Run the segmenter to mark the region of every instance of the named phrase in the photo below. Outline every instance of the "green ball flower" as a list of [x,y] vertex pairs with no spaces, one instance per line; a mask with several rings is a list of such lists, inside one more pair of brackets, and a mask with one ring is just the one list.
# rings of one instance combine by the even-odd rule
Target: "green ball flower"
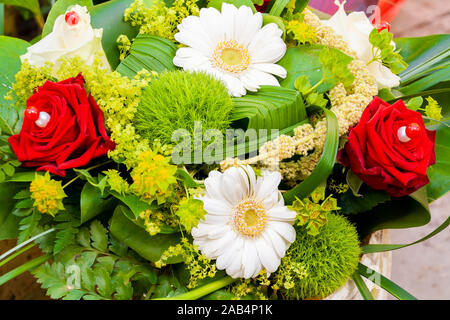
[[197,121],[201,121],[201,133],[209,129],[216,129],[223,133],[229,126],[229,114],[233,107],[233,102],[222,82],[204,73],[177,71],[164,73],[150,83],[149,87],[142,93],[141,102],[136,113],[134,122],[139,134],[151,141],[158,139],[164,144],[173,144],[172,135],[177,129],[184,129],[189,133],[193,143],[194,133],[199,135]]
[[[297,236],[296,240],[287,251],[286,256],[282,261],[282,268],[279,270],[289,270],[289,266],[283,266],[284,259],[290,264],[301,265],[304,269],[306,274],[296,278],[293,286],[285,287],[280,287],[282,293],[289,299],[311,299],[324,298],[343,286],[356,270],[360,257],[361,252],[357,232],[354,226],[348,222],[345,217],[332,214],[328,214],[328,224],[322,227],[319,234],[315,236],[308,234],[305,227],[297,229]],[[279,277],[285,275],[276,275]]]

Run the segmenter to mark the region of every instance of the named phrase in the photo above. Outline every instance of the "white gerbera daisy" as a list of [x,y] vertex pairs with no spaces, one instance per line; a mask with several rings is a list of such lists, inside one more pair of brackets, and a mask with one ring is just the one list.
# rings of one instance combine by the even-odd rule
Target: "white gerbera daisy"
[[286,45],[281,37],[282,32],[274,22],[262,27],[263,18],[260,12],[254,14],[248,6],[241,6],[238,10],[234,5],[223,3],[221,12],[214,8],[204,8],[200,10],[199,16],[190,16],[184,19],[178,27],[179,32],[175,35],[175,39],[188,47],[179,48],[173,60],[175,65],[190,71],[203,71],[213,75],[224,82],[232,96],[241,96],[246,94],[246,90],[257,91],[261,85],[279,86],[278,80],[272,75],[286,78],[286,70],[275,63],[283,57],[286,51]]
[[255,278],[263,268],[269,273],[275,272],[278,268],[281,260],[291,243],[295,241],[296,234],[292,225],[297,214],[285,207],[283,198],[278,189],[281,178],[280,172],[266,172],[264,176],[257,179],[251,166],[237,168],[233,167],[222,173],[215,171],[210,172],[208,177],[205,181],[206,193],[200,198],[204,204],[204,209],[207,213],[197,226],[191,230],[194,242],[208,259],[216,259],[216,265],[219,270],[226,269],[226,273],[234,278]]

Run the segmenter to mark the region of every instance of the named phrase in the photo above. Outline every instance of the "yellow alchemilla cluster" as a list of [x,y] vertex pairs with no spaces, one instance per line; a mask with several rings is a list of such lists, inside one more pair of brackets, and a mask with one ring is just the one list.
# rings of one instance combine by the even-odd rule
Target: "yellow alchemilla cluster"
[[183,198],[176,207],[177,207],[175,214],[179,217],[181,225],[183,225],[186,231],[190,232],[192,228],[197,226],[199,221],[204,217],[207,212],[203,208],[203,202],[200,200],[189,198]]
[[331,195],[324,200],[325,196],[325,187],[319,187],[311,193],[310,198],[308,198],[301,200],[297,198],[289,208],[297,213],[297,225],[306,227],[308,235],[317,236],[320,232],[320,228],[327,223],[327,214],[340,208],[337,205],[337,200],[331,196]]
[[131,23],[132,26],[138,26],[140,29],[139,33],[159,36],[170,40],[174,41],[174,35],[177,31],[177,27],[183,19],[191,15],[199,16],[199,8],[196,4],[197,0],[174,0],[172,7],[167,7],[163,0],[154,0],[152,7],[147,7],[142,0],[135,0],[130,7],[125,10],[124,15],[124,20]]
[[111,189],[112,190],[117,192],[122,195],[123,195],[128,192],[129,188],[129,184],[121,177],[119,171],[113,169],[109,169],[109,170],[103,172],[107,177],[107,182]]
[[120,53],[120,57],[119,57],[121,61],[124,60],[130,51],[131,47],[131,42],[127,36],[125,35],[120,35],[117,40],[118,48]]
[[67,196],[64,191],[60,181],[55,181],[50,178],[50,175],[47,171],[45,175],[40,175],[36,174],[35,179],[31,182],[30,187],[31,197],[34,201],[34,207],[36,207],[38,211],[42,213],[46,213],[54,217],[58,211],[65,209],[63,205],[62,199]]
[[141,153],[136,167],[132,170],[131,175],[133,182],[131,189],[135,194],[140,196],[148,202],[152,203],[155,199],[159,205],[165,202],[167,198],[172,196],[174,192],[174,188],[177,182],[175,175],[177,168],[176,166],[170,164],[170,158],[148,149],[148,151]]
[[311,43],[315,43],[317,38],[316,33],[314,28],[302,21],[296,20],[291,20],[293,21],[289,21],[286,27],[287,32],[292,35],[294,40],[295,40],[300,44]]
[[303,279],[308,276],[307,270],[300,262],[292,261],[291,256],[285,256],[282,260],[279,268],[276,273],[274,278],[276,279],[275,283],[272,285],[272,289],[277,290],[283,289],[288,290],[292,289],[297,281]]
[[155,235],[161,232],[161,228],[165,225],[171,227],[175,227],[178,225],[173,216],[166,214],[160,210],[144,210],[138,215],[143,221],[145,229],[151,236]]
[[434,120],[440,121],[442,118],[442,109],[439,105],[438,102],[431,97],[429,97],[425,99],[428,103],[426,107],[425,108],[425,115],[430,118]]
[[267,287],[270,283],[267,278],[267,275],[265,276],[261,274],[255,279],[241,279],[235,284],[231,288],[231,292],[234,297],[231,299],[235,300],[239,300],[242,298],[250,297],[251,299],[262,300],[268,300],[267,295]]
[[42,67],[35,67],[30,65],[28,61],[24,61],[22,64],[21,69],[16,73],[15,78],[15,82],[12,86],[12,90],[11,90],[4,99],[11,100],[13,91],[17,97],[17,102],[19,106],[25,106],[28,99],[34,92],[36,88],[41,86],[48,80],[56,80],[50,76],[52,67],[52,64],[48,63]]
[[190,274],[189,284],[186,286],[190,289],[197,287],[198,281],[209,277],[211,278],[215,276],[217,271],[216,265],[199,252],[197,248],[185,237],[181,237],[181,243],[170,247],[163,253],[160,260],[155,263],[156,267],[160,268],[166,265],[167,262],[171,257],[182,256],[184,263]]
[[349,185],[346,183],[339,183],[334,180],[335,179],[330,179],[330,180],[327,187],[333,192],[339,194],[341,194],[347,192],[349,188]]

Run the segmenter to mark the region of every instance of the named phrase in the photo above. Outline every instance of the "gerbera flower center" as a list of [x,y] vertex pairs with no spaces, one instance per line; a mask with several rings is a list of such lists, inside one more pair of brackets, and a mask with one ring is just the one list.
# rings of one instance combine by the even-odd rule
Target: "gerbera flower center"
[[232,219],[232,223],[236,230],[242,234],[246,236],[254,237],[259,235],[263,231],[266,224],[266,211],[263,206],[261,202],[250,198],[251,199],[246,199],[239,203],[234,209],[234,214]]
[[214,65],[224,71],[235,73],[243,72],[249,67],[250,63],[250,58],[247,49],[234,40],[220,41],[214,50],[213,55],[213,61]]

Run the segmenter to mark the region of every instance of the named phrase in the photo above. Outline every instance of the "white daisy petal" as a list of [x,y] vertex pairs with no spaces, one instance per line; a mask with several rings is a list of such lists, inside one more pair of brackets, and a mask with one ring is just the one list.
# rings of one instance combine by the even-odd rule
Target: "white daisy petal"
[[268,214],[269,220],[292,222],[295,220],[296,215],[297,215],[295,211],[290,210],[286,207],[277,207],[269,210],[268,209]]
[[244,249],[242,257],[242,264],[244,268],[244,278],[248,279],[248,278],[252,277],[255,273],[255,272],[259,272],[258,267],[258,258],[257,254],[256,249],[253,242],[251,241],[245,241],[244,244]]
[[285,255],[286,251],[289,246],[289,243],[282,238],[279,234],[268,228],[264,234],[264,236],[267,242],[271,242],[274,249],[280,259]]
[[286,69],[281,66],[277,64],[269,63],[256,63],[251,66],[252,69],[256,69],[263,72],[272,74],[282,78],[284,78],[288,75]]
[[[253,13],[249,7],[243,5],[238,9],[233,4],[223,3],[220,12],[213,8],[201,8],[199,17],[191,16],[184,19],[178,27],[179,32],[175,35],[175,39],[189,48],[179,48],[173,60],[175,65],[189,71],[203,71],[212,75],[217,79],[223,82],[231,96],[238,97],[245,95],[247,91],[257,91],[261,85],[268,85],[279,86],[278,80],[273,76],[286,77],[286,71],[281,67],[273,64],[283,57],[286,51],[286,46],[281,37],[282,32],[277,25],[272,23],[262,27],[263,19],[261,13]],[[261,65],[253,68],[254,64]]]
[[276,232],[286,240],[291,243],[295,241],[296,236],[295,229],[290,224],[278,221],[268,221],[266,226]]
[[218,199],[203,197],[204,198],[199,199],[203,201],[203,209],[210,214],[215,215],[225,216],[229,216],[231,214],[232,210],[231,206],[225,201]]
[[267,242],[264,238],[260,238],[256,241],[255,245],[257,249],[258,255],[262,264],[267,271],[271,273],[276,271],[280,263],[280,259],[277,256],[271,245],[271,243],[267,243]]
[[250,166],[229,168],[222,174],[213,170],[205,181],[205,196],[199,197],[204,203],[204,209],[208,212],[196,227],[192,229],[191,233],[194,239],[194,243],[208,259],[217,259],[216,264],[219,270],[225,269],[227,274],[234,278],[256,278],[263,267],[270,273],[275,272],[290,243],[295,240],[295,231],[292,225],[296,214],[285,207],[281,194],[277,188],[281,178],[278,172],[264,173],[262,177],[256,178],[254,171]]
[[272,171],[274,172],[266,173],[263,177],[259,177],[257,181],[257,184],[255,192],[257,199],[262,200],[263,200],[270,195],[276,191],[280,182],[281,182],[281,174],[277,171]]

